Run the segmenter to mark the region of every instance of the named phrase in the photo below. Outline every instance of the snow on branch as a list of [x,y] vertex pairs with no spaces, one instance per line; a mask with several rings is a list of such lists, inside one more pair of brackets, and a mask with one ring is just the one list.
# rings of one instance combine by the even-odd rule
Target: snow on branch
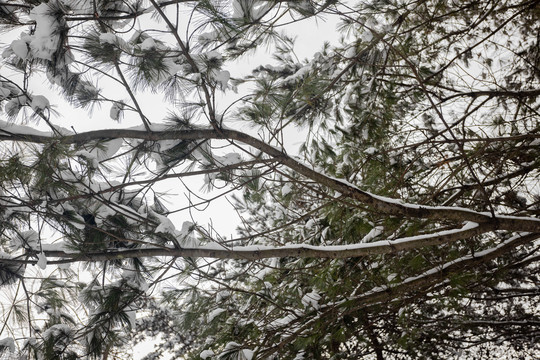
[[[49,250],[44,253],[49,257],[56,257],[62,260],[50,261],[49,264],[83,261],[93,262],[120,259],[163,256],[191,258],[207,258],[230,259],[258,260],[266,258],[281,258],[285,257],[308,258],[331,258],[336,259],[381,254],[395,253],[421,247],[438,245],[468,238],[486,232],[486,225],[481,226],[475,223],[466,223],[462,228],[392,240],[385,240],[368,243],[332,246],[315,246],[300,244],[294,244],[277,247],[258,245],[231,247],[226,247],[220,244],[212,243],[190,248],[152,247],[106,252],[95,252],[79,253]],[[22,261],[9,259],[10,260],[0,260],[8,263],[18,263]]]
[[[66,144],[83,144],[95,140],[126,138],[154,141],[169,140],[194,140],[225,139],[238,141],[255,148],[273,157],[283,165],[300,174],[387,215],[444,220],[450,220],[458,222],[472,221],[481,224],[489,224],[490,231],[495,229],[514,231],[540,232],[540,219],[533,218],[498,215],[494,217],[489,213],[483,213],[460,207],[438,206],[429,206],[404,203],[399,200],[376,195],[360,189],[354,185],[340,179],[330,177],[298,161],[287,155],[283,151],[245,133],[230,129],[208,129],[197,129],[170,131],[146,131],[131,129],[109,129],[92,131],[66,136],[57,140]],[[0,140],[22,141],[40,143],[46,143],[53,139],[52,135],[35,134],[30,131],[0,133]]]

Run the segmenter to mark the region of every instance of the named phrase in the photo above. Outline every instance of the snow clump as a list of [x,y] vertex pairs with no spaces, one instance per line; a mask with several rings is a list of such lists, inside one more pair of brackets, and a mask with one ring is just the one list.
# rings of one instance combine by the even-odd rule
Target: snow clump
[[140,48],[144,51],[153,49],[157,47],[156,44],[156,42],[151,38],[147,38],[140,44]]
[[34,95],[32,98],[31,104],[30,105],[33,110],[37,112],[37,111],[41,111],[47,108],[49,108],[50,104],[47,98],[43,96],[39,95]]
[[111,106],[110,113],[110,118],[116,121],[119,121],[121,115],[123,110],[123,103],[117,102],[116,102]]
[[369,242],[373,239],[377,237],[381,234],[383,233],[384,229],[382,226],[375,226],[375,227],[371,229],[371,230],[367,235],[362,238],[361,243],[365,243]]
[[213,351],[211,350],[205,350],[201,352],[199,356],[200,356],[200,358],[204,360],[213,357],[215,355]]
[[[29,45],[33,57],[53,61],[53,55],[58,49],[60,40],[59,35],[62,31],[59,31],[60,25],[56,18],[50,14],[52,13],[50,6],[46,3],[42,3],[42,4],[32,9],[29,14],[29,18],[36,22],[34,33],[30,38]],[[22,50],[19,46],[23,44],[16,43],[17,50]]]
[[56,324],[47,329],[42,335],[43,339],[48,340],[52,335],[52,337],[56,337],[60,335],[60,334],[64,334],[69,336],[71,334],[72,330],[68,325],[64,324]]
[[29,51],[27,42],[26,42],[22,40],[14,40],[11,44],[11,49],[16,56],[23,60],[27,58]]
[[288,184],[285,184],[281,190],[282,195],[285,196],[290,193],[291,193],[292,189],[292,187],[290,183],[286,183]]
[[101,43],[105,43],[109,44],[114,45],[117,43],[117,36],[113,33],[101,33],[99,37],[100,44]]
[[226,90],[228,88],[228,84],[230,77],[230,72],[226,70],[222,70],[224,71],[218,71],[215,75],[215,79],[216,83],[222,91]]
[[320,306],[319,305],[319,299],[320,301],[321,297],[319,294],[314,291],[313,291],[309,293],[308,293],[303,296],[301,300],[302,304],[306,307],[311,306],[315,309],[318,310]]
[[44,253],[42,252],[41,252],[37,255],[38,257],[37,265],[40,269],[45,270],[45,269],[47,265],[47,259]]
[[207,323],[211,323],[214,319],[222,313],[226,311],[225,309],[221,308],[217,308],[210,312],[207,317]]
[[4,350],[5,349],[9,349],[10,352],[13,353],[16,351],[14,339],[10,337],[8,337],[1,340],[0,341],[0,352]]

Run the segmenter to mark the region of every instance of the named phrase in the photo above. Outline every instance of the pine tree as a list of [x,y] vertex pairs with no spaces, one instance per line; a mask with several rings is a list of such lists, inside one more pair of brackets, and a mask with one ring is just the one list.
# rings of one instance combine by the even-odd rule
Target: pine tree
[[[157,359],[171,352],[176,359],[448,359],[537,358],[539,331],[538,274],[540,130],[540,0],[505,1],[373,0],[360,1],[156,0],[19,0],[0,3],[0,25],[8,43],[4,46],[0,78],[0,150],[0,276],[1,298],[0,353],[23,359],[129,359],[132,345],[163,335],[157,348],[145,359]],[[318,21],[335,22],[339,40],[325,44],[307,59],[298,58],[294,30],[312,26]],[[237,225],[237,235],[225,236],[211,221],[203,222],[197,212],[210,212],[210,217],[225,217]],[[292,133],[303,138],[297,155],[285,139]],[[249,75],[235,74],[232,65],[241,63]],[[84,110],[85,120],[70,116],[72,109]]]

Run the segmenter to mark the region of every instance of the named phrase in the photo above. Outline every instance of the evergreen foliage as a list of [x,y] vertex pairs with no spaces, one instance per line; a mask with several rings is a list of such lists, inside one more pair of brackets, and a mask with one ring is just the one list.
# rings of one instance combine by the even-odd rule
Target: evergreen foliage
[[[0,2],[0,27],[3,43],[0,87],[0,355],[20,359],[131,359],[133,346],[152,339],[158,344],[144,359],[173,358],[200,359],[447,359],[540,358],[539,249],[540,231],[540,0],[363,0],[201,0],[16,0]],[[298,55],[295,32],[313,29],[323,20],[336,25],[335,40],[313,46],[314,54]],[[221,233],[222,220],[237,227],[235,235]]]

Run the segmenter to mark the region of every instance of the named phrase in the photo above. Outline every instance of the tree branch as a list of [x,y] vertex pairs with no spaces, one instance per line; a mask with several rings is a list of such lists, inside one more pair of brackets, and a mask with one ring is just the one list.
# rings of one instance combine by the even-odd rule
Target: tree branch
[[[282,258],[286,257],[305,258],[322,258],[337,259],[382,254],[396,253],[421,247],[439,245],[473,237],[487,231],[488,225],[481,226],[477,224],[467,223],[463,228],[392,240],[383,240],[370,243],[365,243],[337,246],[315,246],[300,244],[293,244],[280,247],[257,245],[233,247],[228,247],[215,243],[205,245],[195,248],[144,248],[113,251],[78,253],[43,249],[46,257],[56,257],[62,260],[50,261],[49,264],[57,264],[84,261],[94,262],[133,258],[164,256],[191,258],[206,258],[252,260],[258,260],[268,258]],[[36,264],[37,260],[0,259],[0,263],[15,264]]]
[[487,90],[479,91],[463,92],[459,92],[455,94],[450,95],[440,100],[441,103],[445,102],[452,99],[459,97],[471,97],[473,98],[482,96],[495,97],[508,97],[521,98],[536,97],[540,95],[540,89],[533,89],[529,90],[522,90],[518,91],[504,90]]
[[540,232],[540,219],[499,215],[493,216],[488,213],[483,213],[460,207],[440,207],[420,205],[401,202],[400,200],[376,195],[360,189],[344,180],[333,178],[317,171],[294,159],[281,150],[245,133],[229,129],[216,130],[212,129],[199,129],[168,131],[154,131],[150,132],[128,129],[106,129],[81,133],[58,138],[47,135],[37,135],[11,132],[7,135],[0,134],[0,140],[21,141],[39,143],[47,143],[54,140],[66,144],[82,144],[96,140],[127,138],[152,141],[171,140],[207,140],[212,139],[235,140],[253,147],[274,158],[283,165],[312,180],[317,182],[360,202],[384,214],[403,217],[424,218],[462,222],[469,221],[481,224],[489,224],[490,230],[506,230],[513,231]]

